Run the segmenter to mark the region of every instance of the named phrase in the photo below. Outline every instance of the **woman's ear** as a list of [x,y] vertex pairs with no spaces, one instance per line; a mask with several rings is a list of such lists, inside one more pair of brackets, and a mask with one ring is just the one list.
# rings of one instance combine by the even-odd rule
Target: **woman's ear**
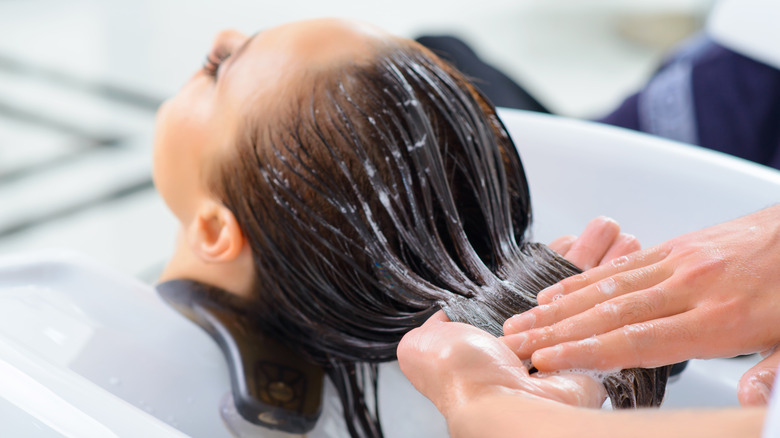
[[211,200],[205,200],[198,209],[194,218],[187,230],[189,244],[194,254],[206,263],[216,263],[231,262],[239,256],[243,248],[244,242],[243,233],[233,213],[222,204]]

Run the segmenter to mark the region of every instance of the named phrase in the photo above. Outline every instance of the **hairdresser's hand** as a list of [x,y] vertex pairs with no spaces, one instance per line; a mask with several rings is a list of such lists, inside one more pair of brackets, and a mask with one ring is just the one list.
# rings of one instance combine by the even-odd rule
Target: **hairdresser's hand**
[[529,376],[527,369],[512,351],[497,338],[481,330],[466,324],[450,322],[441,310],[421,327],[413,330],[403,337],[398,349],[398,359],[403,372],[420,392],[430,399],[446,417],[461,404],[486,395],[498,393],[551,400],[577,406],[600,407],[605,397],[603,386],[588,376],[576,374],[564,374],[545,377]]
[[[565,280],[539,293],[538,300],[543,305],[506,321],[504,331],[509,335],[502,339],[522,358],[532,357],[534,365],[541,370],[576,368],[598,368],[603,369],[659,366],[693,358],[727,357],[770,349],[780,342],[780,237],[780,205],[739,219],[679,237],[655,247],[616,259],[610,263]],[[770,386],[772,382],[760,368],[773,368],[769,362],[764,362],[746,374],[743,385],[756,378]],[[780,357],[771,355],[767,360],[777,365]]]
[[640,249],[640,244],[634,236],[620,232],[620,226],[613,219],[605,217],[599,217],[590,221],[583,232],[578,236],[570,235],[559,237],[547,246],[552,249],[581,269],[586,270],[601,265],[621,256],[627,255]]

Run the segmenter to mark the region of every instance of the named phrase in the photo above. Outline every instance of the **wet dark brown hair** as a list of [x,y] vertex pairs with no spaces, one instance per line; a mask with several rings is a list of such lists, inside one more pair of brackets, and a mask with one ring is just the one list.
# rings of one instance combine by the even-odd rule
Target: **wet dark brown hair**
[[[395,360],[396,347],[403,335],[443,307],[452,320],[471,323],[499,336],[504,319],[536,305],[536,292],[580,270],[543,245],[524,241],[531,219],[530,195],[519,155],[493,107],[463,76],[421,47],[411,42],[395,41],[379,49],[371,62],[342,65],[311,73],[308,87],[287,102],[270,122],[248,119],[245,138],[239,139],[233,155],[220,164],[213,190],[234,213],[253,251],[256,274],[255,298],[257,319],[267,333],[324,367],[340,393],[346,421],[352,437],[378,437],[382,435],[376,408],[376,362]],[[615,407],[660,405],[669,371],[667,367],[655,370],[627,370],[609,377],[604,383]]]

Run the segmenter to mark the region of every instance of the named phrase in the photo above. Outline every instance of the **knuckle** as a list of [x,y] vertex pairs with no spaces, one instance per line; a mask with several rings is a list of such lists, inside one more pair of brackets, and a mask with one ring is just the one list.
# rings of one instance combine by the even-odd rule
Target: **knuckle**
[[594,337],[590,337],[575,342],[572,347],[584,353],[591,354],[597,354],[602,344]]
[[636,300],[631,300],[619,305],[619,308],[616,313],[617,321],[622,325],[632,324],[634,322],[646,320],[648,315],[652,314],[653,309],[651,304],[643,300],[638,301]]
[[619,311],[615,303],[611,302],[603,302],[595,305],[593,309],[597,317],[602,320],[614,320]]
[[557,288],[560,289],[556,292],[567,294],[576,290],[581,289],[586,284],[584,280],[583,274],[577,274],[570,277],[559,282]]
[[659,266],[655,264],[623,273],[616,279],[619,283],[619,287],[626,291],[638,290],[644,286],[641,285],[656,283],[660,280],[662,275],[659,270]]
[[666,340],[672,340],[677,345],[687,347],[686,352],[686,356],[693,358],[703,358],[702,352],[707,351],[707,346],[701,340],[701,327],[696,324],[691,324],[686,321],[676,321],[675,323],[666,325],[662,328],[656,327],[655,323],[645,323],[646,325],[651,326],[652,336],[644,340],[646,341],[638,346],[645,348],[652,343],[657,343]]
[[575,317],[564,320],[560,323],[555,331],[557,337],[561,339],[571,339],[571,340],[580,338],[584,336],[591,336],[595,334],[593,329],[590,325],[587,320],[580,317]]
[[669,299],[669,295],[665,287],[658,285],[647,290],[644,295],[645,295],[647,307],[649,314],[656,314],[668,306]]
[[612,277],[615,287],[617,291],[630,291],[635,280],[635,275],[632,271],[627,273],[623,273]]
[[538,339],[541,341],[548,341],[554,338],[556,333],[553,327],[554,326],[547,326],[540,329]]
[[706,259],[697,261],[688,265],[679,277],[684,287],[696,287],[704,282],[710,284],[717,279],[723,276],[727,268],[727,262],[719,256],[707,257]]
[[652,276],[653,272],[653,268],[651,266],[625,273],[620,279],[622,284],[625,288],[631,288],[634,284],[638,284],[642,283],[646,281]]
[[596,289],[603,294],[607,296],[611,296],[615,294],[619,290],[619,286],[614,278],[610,277],[596,283]]
[[641,248],[641,245],[637,237],[631,234],[622,233],[621,237],[625,247],[631,250],[637,250]]
[[551,326],[541,327],[543,328],[534,329],[528,333],[531,335],[527,338],[526,345],[523,346],[528,349],[533,350],[544,347],[545,346],[555,339],[556,333]]
[[589,276],[585,273],[580,273],[563,280],[559,284],[563,292],[568,293],[580,289],[589,284]]
[[546,304],[540,305],[530,310],[535,319],[535,325],[538,326],[543,323],[550,319],[554,319],[557,313],[556,311],[557,305],[552,304]]
[[655,254],[662,259],[664,259],[670,255],[677,247],[679,243],[675,238],[673,240],[665,242],[656,246],[644,252],[649,257]]
[[656,330],[653,324],[646,322],[641,323],[632,324],[624,326],[621,330],[629,344],[639,351],[640,351],[649,345],[650,341],[655,337]]
[[614,268],[619,268],[625,265],[629,262],[629,258],[624,255],[619,257],[615,258],[610,261],[610,265]]
[[679,324],[674,328],[674,332],[675,338],[683,343],[691,344],[700,338],[699,330],[691,325],[687,324]]
[[642,339],[642,338],[650,333],[652,329],[648,324],[644,323],[639,323],[625,326],[621,329],[624,335],[628,341],[632,344],[636,344],[638,340]]
[[559,321],[565,317],[565,312],[562,303],[559,301],[555,301],[547,306],[542,313],[541,318],[544,323],[550,323]]
[[610,302],[605,303],[599,306],[599,312],[601,317],[606,318],[621,326],[632,324],[648,320],[652,318],[664,307],[667,298],[662,288],[657,287],[640,294],[636,293],[620,297]]
[[691,266],[691,273],[697,276],[702,275],[722,274],[725,271],[727,263],[720,255],[714,255]]

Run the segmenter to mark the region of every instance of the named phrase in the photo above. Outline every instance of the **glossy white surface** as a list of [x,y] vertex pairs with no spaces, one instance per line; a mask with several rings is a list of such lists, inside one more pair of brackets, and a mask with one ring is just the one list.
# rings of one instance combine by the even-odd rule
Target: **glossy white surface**
[[[225,361],[217,346],[206,333],[163,303],[152,287],[115,271],[98,262],[72,252],[48,251],[0,258],[0,419],[0,437],[172,437],[187,436],[209,438],[231,437],[220,416],[220,405],[230,388]],[[380,372],[380,402],[387,437],[446,436],[446,426],[434,407],[411,387],[394,363],[383,365]],[[325,390],[324,411],[310,438],[347,437],[335,392],[329,384]],[[290,435],[248,425],[240,428],[242,437],[278,438]]]
[[603,214],[615,218],[625,231],[636,235],[644,247],[650,246],[682,234],[733,219],[772,205],[780,201],[780,171],[716,152],[622,129],[584,121],[513,110],[501,110],[500,114],[508,128],[520,153],[530,186],[534,215],[533,240],[548,242],[560,235],[578,233],[590,219]]
[[67,437],[97,436],[187,436],[182,434],[219,437],[226,436],[214,405],[225,389],[218,383],[226,377],[220,351],[204,333],[163,304],[149,286],[105,268],[96,262],[68,252],[41,252],[0,259],[0,370],[0,401],[27,415],[16,419],[18,429],[7,430],[8,423],[0,422],[0,436],[61,436],[39,434],[37,427],[42,425]]

